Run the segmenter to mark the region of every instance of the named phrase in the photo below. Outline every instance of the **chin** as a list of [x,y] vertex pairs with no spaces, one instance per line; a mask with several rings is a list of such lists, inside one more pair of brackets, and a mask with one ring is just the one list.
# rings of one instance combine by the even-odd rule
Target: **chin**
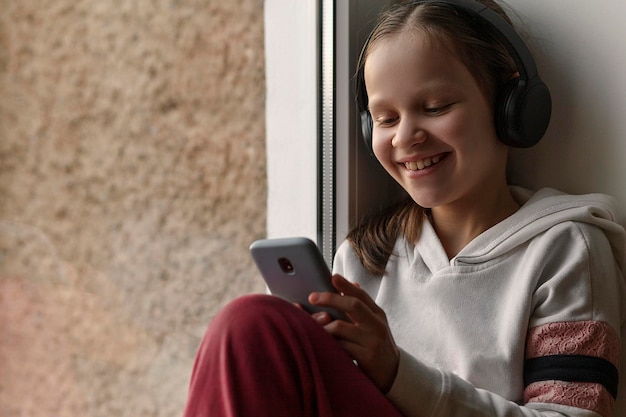
[[451,197],[454,195],[452,190],[445,188],[428,189],[420,188],[421,189],[406,190],[415,203],[426,209],[432,209],[446,205],[453,201]]
[[417,193],[409,193],[414,202],[423,208],[427,209],[431,209],[441,204],[440,203],[435,199],[426,197],[422,195],[417,195]]

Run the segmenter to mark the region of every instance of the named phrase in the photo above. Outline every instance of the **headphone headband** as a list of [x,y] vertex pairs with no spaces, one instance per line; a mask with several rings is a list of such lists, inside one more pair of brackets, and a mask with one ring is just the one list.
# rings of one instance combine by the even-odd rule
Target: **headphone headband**
[[441,3],[448,4],[466,12],[472,16],[481,19],[481,22],[487,24],[491,28],[493,33],[497,34],[511,56],[515,62],[522,79],[530,79],[536,77],[538,73],[533,57],[526,44],[516,31],[502,16],[492,9],[485,5],[475,0],[416,0],[415,4],[428,3]]
[[[509,146],[525,148],[535,145],[543,136],[548,126],[551,114],[551,98],[548,88],[539,76],[535,62],[529,49],[524,41],[506,19],[489,7],[476,0],[415,0],[412,4],[436,3],[449,5],[465,13],[487,27],[496,35],[516,64],[519,77],[508,82],[499,93],[496,102],[494,120],[499,139]],[[371,39],[371,33],[360,53],[356,82],[357,104],[361,113],[361,124],[363,137],[369,150],[373,153],[371,145],[373,125],[371,116],[367,108],[368,100],[364,77],[364,53]]]

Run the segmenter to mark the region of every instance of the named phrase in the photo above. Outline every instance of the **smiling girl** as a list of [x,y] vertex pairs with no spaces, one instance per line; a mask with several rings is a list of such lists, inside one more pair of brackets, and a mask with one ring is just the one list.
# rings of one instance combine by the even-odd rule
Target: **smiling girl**
[[[281,300],[265,295],[246,296],[232,302],[213,320],[201,345],[192,378],[186,416],[436,416],[447,417],[524,416],[625,416],[623,371],[626,310],[624,276],[624,229],[615,222],[611,198],[601,195],[569,196],[548,188],[533,192],[506,184],[506,165],[509,146],[528,146],[542,137],[547,120],[538,120],[540,133],[524,144],[525,133],[517,137],[501,126],[502,95],[527,75],[495,29],[476,16],[475,10],[488,9],[499,16],[501,28],[510,23],[501,8],[491,0],[455,0],[405,2],[384,13],[362,52],[359,70],[359,100],[375,157],[407,193],[408,199],[353,229],[335,256],[333,284],[341,294],[311,293],[309,302],[343,311],[351,321],[334,320],[326,313],[309,314]],[[535,104],[522,115],[523,123],[547,116]],[[550,97],[542,83],[537,93],[544,102]]]

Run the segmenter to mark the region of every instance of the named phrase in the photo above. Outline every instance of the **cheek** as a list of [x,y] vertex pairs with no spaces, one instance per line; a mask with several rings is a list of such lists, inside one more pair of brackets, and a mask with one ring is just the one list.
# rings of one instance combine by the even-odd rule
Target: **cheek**
[[439,132],[442,138],[451,146],[456,149],[458,154],[480,159],[485,158],[489,158],[495,147],[499,144],[493,124],[493,121],[489,114],[462,114],[463,117],[459,117],[441,128]]
[[391,155],[390,154],[392,148],[391,144],[392,136],[388,135],[381,134],[380,132],[374,131],[373,136],[372,143],[372,147],[375,157],[385,166],[389,160]]

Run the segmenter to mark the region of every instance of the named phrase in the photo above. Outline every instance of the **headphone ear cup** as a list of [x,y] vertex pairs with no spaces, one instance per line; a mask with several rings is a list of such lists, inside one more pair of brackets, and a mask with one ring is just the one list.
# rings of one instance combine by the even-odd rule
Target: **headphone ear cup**
[[373,121],[370,112],[366,110],[360,112],[362,138],[369,153],[374,156],[372,141],[373,131]]
[[507,126],[509,125],[507,108],[510,108],[509,103],[514,90],[517,84],[518,79],[510,80],[500,89],[497,96],[494,111],[494,119],[497,136],[502,142],[509,146],[513,146],[509,140],[509,134]]
[[495,114],[496,131],[500,140],[510,146],[518,148],[528,148],[538,143],[547,130],[551,114],[551,98],[548,88],[539,77],[526,81],[518,78],[510,81],[504,86],[496,103]]

